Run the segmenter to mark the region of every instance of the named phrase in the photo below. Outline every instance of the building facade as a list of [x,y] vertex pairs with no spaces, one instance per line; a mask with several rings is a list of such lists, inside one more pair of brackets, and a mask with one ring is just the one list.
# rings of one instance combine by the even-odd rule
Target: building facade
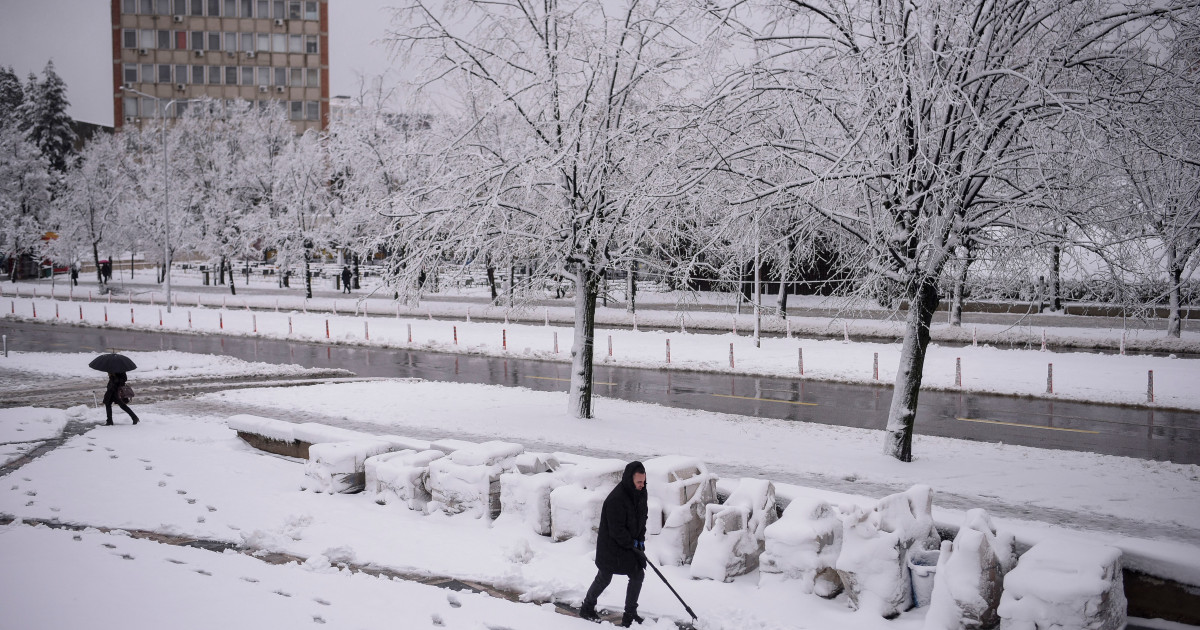
[[226,101],[240,99],[264,104],[274,102],[283,105],[299,134],[308,129],[324,129],[329,122],[328,0],[112,0],[114,107],[114,128],[163,116],[176,117],[195,99],[205,96]]

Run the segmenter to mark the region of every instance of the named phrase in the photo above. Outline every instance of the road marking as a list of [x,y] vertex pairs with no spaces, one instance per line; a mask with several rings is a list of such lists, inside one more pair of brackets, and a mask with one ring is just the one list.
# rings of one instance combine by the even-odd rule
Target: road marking
[[[561,381],[566,382],[570,382],[570,379],[552,377],[530,376],[526,376],[525,378],[544,380]],[[594,382],[595,385],[600,385],[615,386],[615,383],[605,382]]]
[[710,396],[736,399],[760,401],[773,402],[798,405],[811,406],[818,406],[818,403],[814,403],[797,401],[792,401],[776,399],[753,397],[731,395],[713,394]]
[[1099,434],[1098,431],[1087,430],[1044,426],[1020,423],[1006,422],[982,419],[965,418],[961,417],[956,417],[957,420],[970,422],[983,423],[1041,429],[1092,434]]

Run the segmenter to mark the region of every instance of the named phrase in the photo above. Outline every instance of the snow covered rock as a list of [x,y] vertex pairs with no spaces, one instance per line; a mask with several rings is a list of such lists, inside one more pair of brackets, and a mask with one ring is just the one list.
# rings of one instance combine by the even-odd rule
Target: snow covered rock
[[[477,518],[487,516],[490,520],[499,515],[501,509],[499,479],[502,474],[515,468],[515,458],[523,452],[523,445],[498,441],[490,441],[458,449],[443,458],[430,462],[428,484],[433,500],[439,503],[443,511],[448,514],[471,513]],[[440,444],[445,441],[440,441],[432,444]]]
[[771,481],[747,478],[741,480],[737,488],[723,504],[710,504],[706,506],[704,528],[698,539],[691,565],[691,577],[725,581],[758,568],[760,556],[764,550],[765,528],[777,521],[775,490]]
[[931,514],[932,491],[927,485],[917,485],[904,492],[882,498],[872,510],[866,511],[856,506],[844,513],[842,547],[835,566],[847,594],[851,608],[872,611],[890,619],[913,606],[911,578],[908,569],[909,554],[939,548],[940,542]]
[[365,463],[367,459],[377,455],[395,450],[396,446],[390,442],[383,440],[368,439],[351,441],[313,444],[309,449],[309,458],[305,465],[304,470],[309,482],[308,487],[316,492],[337,493],[352,493],[362,491],[365,486]]
[[[661,504],[657,511],[651,510],[648,517],[649,522],[660,518],[661,530],[656,536],[658,542],[655,547],[660,562],[666,564],[683,564],[690,563],[695,553],[697,540],[704,529],[706,506],[716,501],[716,476],[708,472],[706,466],[697,459],[683,456],[663,456],[643,462],[647,472],[647,489],[650,496]],[[653,528],[648,522],[648,534]]]
[[427,486],[428,468],[431,462],[444,457],[442,451],[407,449],[378,455],[365,460],[365,491],[371,499],[380,504],[402,503],[410,509],[423,512],[432,498]]
[[954,540],[942,542],[935,575],[932,597],[925,623],[926,630],[977,630],[995,628],[1000,621],[997,611],[1000,602],[1005,573],[1015,564],[1015,542],[1012,536],[1004,532],[997,532],[985,510],[974,509],[967,512],[964,522]]
[[1069,539],[1052,539],[1037,543],[1020,557],[1016,567],[1006,575],[998,611],[1001,630],[1119,630],[1125,627],[1127,603],[1124,593],[1120,549]]
[[784,578],[797,580],[801,591],[827,598],[834,597],[844,590],[835,566],[842,547],[843,526],[837,508],[824,501],[812,499],[797,499],[790,503],[779,520],[765,529],[765,545],[760,564],[762,575],[781,574]]

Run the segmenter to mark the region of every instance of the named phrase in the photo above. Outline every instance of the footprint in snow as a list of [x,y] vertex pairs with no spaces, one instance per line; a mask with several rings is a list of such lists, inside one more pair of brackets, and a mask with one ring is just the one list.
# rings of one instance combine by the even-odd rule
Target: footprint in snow
[[188,491],[184,490],[176,490],[176,493],[182,495],[186,495]]
[[108,447],[104,447],[106,451],[111,452],[115,449]]
[[200,516],[195,520],[199,523],[204,523],[206,522],[206,518],[204,516]]
[[281,590],[276,590],[272,593],[285,597],[291,597],[291,594],[283,591]]
[[437,627],[441,627],[445,625],[443,620],[441,616],[435,613],[431,617],[432,624]]
[[19,489],[19,485],[14,485],[9,489],[13,490],[17,490]]
[[172,473],[166,472],[163,474],[167,477],[173,477],[174,475]]
[[150,463],[151,461],[152,460],[141,458],[138,460],[144,463]]
[[217,511],[217,508],[213,506],[209,505],[210,506],[206,506],[206,507],[209,512],[213,512]]
[[122,559],[131,560],[135,559],[135,557],[131,555],[126,553],[127,554],[123,554],[120,556]]
[[314,598],[313,602],[314,601],[319,604],[324,606],[328,606],[331,605],[330,602],[320,598]]
[[35,505],[36,502],[32,500],[30,500],[24,505],[27,507],[29,507]]
[[86,452],[91,452],[94,450],[90,448],[86,449],[85,448]]
[[103,546],[110,549],[115,549],[116,545],[109,543],[102,543],[102,547]]
[[60,512],[60,509],[56,507],[50,507],[50,511],[55,512]]
[[118,459],[119,457],[120,456],[114,454],[109,456],[111,460],[112,459]]
[[82,541],[82,536],[78,535],[75,535],[71,538],[75,541]]
[[202,569],[196,569],[195,572],[202,575],[208,576],[212,576],[212,573]]
[[168,484],[164,481],[159,481],[158,484],[159,487],[164,487]]
[[313,621],[318,624],[325,624],[325,620],[321,617],[317,615],[313,615]]
[[32,481],[31,478],[23,477],[22,476],[22,480],[26,482],[28,482]]
[[37,492],[35,491],[29,490],[31,491],[26,491],[25,494],[27,496],[37,496]]
[[241,577],[242,580],[251,583],[256,583],[260,581],[256,578],[250,577]]
[[452,608],[458,608],[462,606],[461,602],[456,595],[452,594],[447,594],[447,600],[449,604]]
[[196,499],[192,498],[187,498],[186,501],[189,504],[194,504],[196,503]]
[[153,466],[148,465],[143,468],[148,471],[153,470]]
[[167,561],[175,564],[180,565],[186,564],[186,562],[179,560],[171,558],[166,558]]

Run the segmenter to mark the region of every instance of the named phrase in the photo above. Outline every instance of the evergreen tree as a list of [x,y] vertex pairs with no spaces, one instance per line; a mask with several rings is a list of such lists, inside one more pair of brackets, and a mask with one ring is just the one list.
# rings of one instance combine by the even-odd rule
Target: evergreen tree
[[69,103],[66,97],[66,85],[54,70],[53,62],[49,61],[44,69],[42,82],[38,82],[36,76],[30,75],[26,90],[25,100],[20,109],[20,119],[28,140],[38,147],[54,169],[62,173],[74,158],[76,134],[72,128],[72,119],[65,113]]
[[7,67],[0,67],[0,128],[16,123],[18,119],[18,111],[24,100],[24,92],[19,79],[11,66]]

